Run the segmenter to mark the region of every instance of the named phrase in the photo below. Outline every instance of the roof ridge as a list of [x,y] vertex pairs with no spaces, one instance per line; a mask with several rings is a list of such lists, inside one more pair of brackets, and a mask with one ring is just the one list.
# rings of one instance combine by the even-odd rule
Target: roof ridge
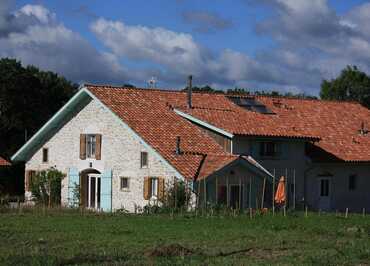
[[[267,95],[249,94],[230,94],[218,92],[194,91],[192,92],[196,94],[215,95],[219,95],[227,97],[255,98],[283,99],[291,100],[310,101],[324,102],[337,103],[349,103],[361,105],[360,103],[354,100],[340,100],[330,99],[310,98],[306,98],[282,95],[278,96]],[[119,86],[117,85],[101,84],[85,83],[80,86],[84,87],[84,86],[118,89],[136,90],[147,91],[155,91],[173,93],[179,93],[184,94],[187,92],[181,89],[177,89],[169,88],[171,89],[159,88],[151,88],[135,87]]]
[[[162,92],[181,93],[186,94],[187,92],[182,89],[174,89],[156,88],[152,88],[134,87],[120,86],[116,85],[100,84],[85,83],[80,86],[82,87],[86,86],[87,87],[99,87],[103,88],[122,89],[138,90],[149,91],[158,91]],[[199,94],[216,95],[220,95],[225,96],[226,94],[220,92],[216,92],[196,91],[192,91],[192,93]]]
[[261,98],[280,99],[294,100],[311,101],[325,102],[340,103],[350,103],[362,105],[360,103],[354,100],[341,100],[329,99],[311,98],[306,98],[290,96],[285,96],[283,95],[279,96],[261,95],[254,95],[255,98]]

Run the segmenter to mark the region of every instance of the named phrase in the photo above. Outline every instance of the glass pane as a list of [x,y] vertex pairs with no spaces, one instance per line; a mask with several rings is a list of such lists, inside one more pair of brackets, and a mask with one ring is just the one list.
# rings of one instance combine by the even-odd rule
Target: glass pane
[[97,186],[97,208],[100,209],[100,203],[101,199],[100,201],[101,184],[101,178],[97,178],[97,183],[98,181]]
[[151,195],[153,196],[157,196],[157,192],[158,180],[157,178],[152,178],[151,182],[152,186],[152,187]]
[[96,179],[95,177],[91,177],[90,195],[91,195],[90,207],[93,208],[95,207],[95,193]]

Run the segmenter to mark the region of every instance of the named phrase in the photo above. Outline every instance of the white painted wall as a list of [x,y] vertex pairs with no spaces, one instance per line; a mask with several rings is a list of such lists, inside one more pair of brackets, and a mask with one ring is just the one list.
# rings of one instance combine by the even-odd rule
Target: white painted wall
[[[113,174],[112,185],[112,210],[124,208],[130,211],[134,211],[134,204],[144,207],[148,202],[143,197],[143,184],[145,176],[162,177],[168,180],[172,180],[176,175],[176,171],[152,152],[129,130],[121,125],[112,113],[104,108],[97,101],[93,100],[78,113],[34,154],[26,164],[26,170],[43,170],[51,167],[55,167],[67,175],[69,168],[76,168],[80,171],[90,168],[88,164],[92,163],[94,169],[102,172],[106,169],[112,169]],[[102,134],[102,160],[98,161],[93,159],[79,160],[80,133]],[[140,169],[140,155],[141,151],[147,151],[149,154],[149,167],[144,169]],[[68,189],[68,175],[62,182],[62,204],[67,205]],[[130,189],[127,191],[120,191],[120,176],[130,177]],[[49,148],[49,163],[42,163],[42,147]],[[26,191],[26,197],[31,196]]]

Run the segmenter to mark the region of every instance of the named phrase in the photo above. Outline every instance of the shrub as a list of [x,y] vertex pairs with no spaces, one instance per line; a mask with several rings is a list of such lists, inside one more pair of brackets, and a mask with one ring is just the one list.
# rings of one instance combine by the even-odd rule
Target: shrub
[[61,201],[61,182],[65,175],[61,172],[54,168],[49,168],[51,169],[41,171],[36,174],[32,179],[31,184],[31,189],[32,195],[37,205],[38,204],[52,206],[59,206]]

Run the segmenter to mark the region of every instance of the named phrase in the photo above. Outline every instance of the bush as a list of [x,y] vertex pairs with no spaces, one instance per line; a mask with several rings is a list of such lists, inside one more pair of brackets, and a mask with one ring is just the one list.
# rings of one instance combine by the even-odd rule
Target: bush
[[191,198],[191,190],[186,188],[186,183],[183,181],[178,181],[173,184],[165,189],[164,193],[163,198],[158,201],[160,202],[155,202],[155,204],[149,204],[143,207],[143,213],[169,213],[174,211],[178,211],[182,209],[186,209],[189,205]]
[[61,202],[61,182],[65,175],[61,172],[54,168],[49,168],[51,169],[41,171],[36,174],[32,179],[31,184],[30,183],[32,195],[36,203],[36,204],[52,206],[59,206]]

